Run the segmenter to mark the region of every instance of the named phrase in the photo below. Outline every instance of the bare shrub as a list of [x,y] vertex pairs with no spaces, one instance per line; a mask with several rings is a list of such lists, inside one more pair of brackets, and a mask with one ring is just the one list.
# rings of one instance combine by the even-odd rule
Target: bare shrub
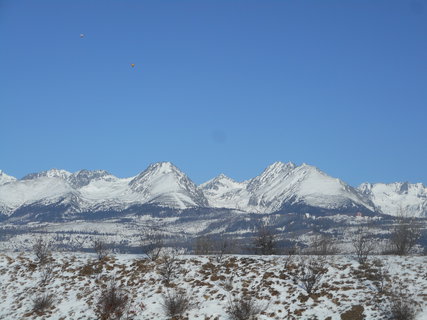
[[254,250],[256,254],[265,255],[272,255],[277,253],[277,246],[275,236],[272,231],[269,227],[263,224],[262,224],[258,227],[257,234],[255,237],[253,242]]
[[375,298],[378,301],[383,301],[385,296],[389,292],[391,284],[391,279],[388,268],[384,264],[380,259],[376,259],[371,262],[367,262],[363,264],[359,264],[358,268],[353,270],[354,276],[358,279],[362,281],[369,280],[377,290]]
[[99,239],[95,239],[93,242],[93,249],[95,252],[99,261],[103,260],[104,258],[108,256],[108,247],[104,240]]
[[225,255],[233,252],[234,246],[231,239],[227,237],[223,234],[213,236],[213,235],[198,236],[194,241],[194,254],[199,255],[215,255],[215,259],[218,263],[222,262]]
[[256,302],[254,298],[248,295],[241,295],[240,297],[233,299],[229,299],[228,304],[226,310],[227,315],[230,320],[254,320],[258,319],[258,315],[265,311],[266,307],[262,307],[259,303]]
[[112,281],[109,286],[101,291],[100,296],[96,305],[96,313],[100,320],[118,320],[123,318],[126,312],[129,302],[129,298],[127,294],[122,290]]
[[231,292],[233,289],[234,278],[235,274],[231,274],[233,275],[225,276],[225,279],[220,281],[220,283],[221,287],[225,290],[229,292]]
[[169,284],[176,277],[179,272],[181,268],[180,269],[179,261],[177,257],[177,252],[174,248],[173,250],[166,251],[164,252],[159,260],[159,267],[158,271],[161,276],[163,281],[167,284]]
[[79,240],[78,235],[74,235],[69,233],[57,233],[53,238],[56,248],[57,248],[63,251],[69,251],[73,252],[80,251],[83,247],[84,242],[84,238],[80,239]]
[[374,251],[375,247],[375,243],[371,233],[366,226],[359,226],[352,238],[352,245],[358,261],[360,264],[364,264],[368,261],[368,256]]
[[294,257],[297,252],[297,248],[294,246],[286,248],[283,251],[286,256],[287,256],[284,263],[284,268],[287,269],[288,269],[289,266],[293,265],[294,259]]
[[235,247],[231,238],[222,234],[215,240],[214,244],[215,252],[215,258],[218,263],[222,262],[225,255],[228,254],[232,254],[235,249]]
[[36,257],[37,262],[41,265],[46,264],[48,261],[51,254],[52,245],[51,241],[50,241],[45,238],[41,236],[39,236],[33,240],[33,243],[32,248],[34,253]]
[[421,229],[419,224],[415,218],[408,217],[401,214],[397,219],[397,220],[390,237],[390,241],[392,248],[393,252],[398,255],[405,255],[409,254],[418,241],[421,236]]
[[324,267],[324,262],[320,259],[310,258],[308,259],[302,259],[300,262],[292,272],[293,277],[295,282],[300,283],[301,287],[309,294],[313,293],[319,288],[320,282],[323,276],[328,270]]
[[203,236],[200,236],[195,239],[194,244],[194,253],[197,255],[208,255],[213,253],[214,251],[214,242],[211,236],[207,235]]
[[38,296],[33,300],[33,304],[32,311],[37,313],[41,313],[50,308],[53,306],[53,295],[45,293]]
[[44,265],[44,266],[41,271],[40,275],[40,279],[39,283],[41,286],[45,286],[52,280],[53,276],[53,269],[51,265]]
[[162,304],[163,310],[166,316],[170,319],[182,319],[185,315],[193,306],[191,302],[190,297],[187,293],[181,290],[174,290],[172,293],[168,291],[166,295],[163,296],[163,300]]
[[417,304],[411,297],[406,290],[402,289],[402,287],[400,287],[392,293],[390,299],[390,308],[387,319],[390,320],[415,320],[418,313]]
[[377,259],[373,261],[373,282],[378,291],[378,293],[382,294],[386,292],[388,286],[390,281],[390,277],[388,269],[381,260]]
[[333,255],[338,253],[338,249],[336,245],[336,241],[332,235],[324,234],[316,234],[312,239],[309,248],[309,254],[318,255]]
[[164,247],[164,235],[160,231],[152,229],[148,230],[142,230],[141,242],[145,255],[152,261],[156,261],[161,255],[162,251]]

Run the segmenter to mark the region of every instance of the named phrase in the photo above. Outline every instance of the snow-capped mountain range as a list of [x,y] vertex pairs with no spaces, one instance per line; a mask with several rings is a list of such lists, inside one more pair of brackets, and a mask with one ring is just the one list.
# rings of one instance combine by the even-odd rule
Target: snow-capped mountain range
[[215,178],[198,186],[185,174],[170,162],[159,162],[151,165],[144,171],[134,177],[126,178],[119,178],[103,170],[90,171],[81,170],[74,173],[56,169],[30,174],[21,179],[17,179],[0,171],[0,214],[7,218],[20,211],[31,212],[31,208],[60,207],[63,214],[122,211],[134,205],[142,205],[147,204],[178,209],[199,208],[227,208],[251,213],[292,212],[352,213],[361,212],[369,214],[381,213],[393,215],[404,214],[421,217],[427,217],[427,188],[421,184],[398,183],[388,184],[371,184],[367,183],[355,188],[336,178],[332,178],[314,166],[303,164],[298,166],[292,163],[276,162],[265,169],[261,174],[250,180],[238,182],[222,174]]

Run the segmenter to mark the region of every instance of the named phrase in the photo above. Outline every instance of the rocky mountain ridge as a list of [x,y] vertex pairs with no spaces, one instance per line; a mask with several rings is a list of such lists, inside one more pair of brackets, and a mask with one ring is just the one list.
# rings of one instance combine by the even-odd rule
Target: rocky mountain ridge
[[152,205],[180,210],[192,208],[225,208],[251,213],[267,214],[274,212],[321,213],[334,213],[355,214],[359,212],[370,214],[382,213],[391,215],[406,214],[419,217],[427,217],[427,188],[421,184],[398,183],[390,184],[371,184],[367,183],[355,188],[336,178],[331,177],[317,168],[308,164],[296,165],[292,163],[276,162],[266,168],[261,174],[247,181],[238,182],[222,174],[213,179],[198,186],[185,174],[170,162],[161,162],[153,164],[136,176],[127,178],[118,178],[104,170],[81,170],[74,173],[56,169],[30,174],[21,179],[16,179],[0,171],[0,214],[6,218],[20,212],[30,213],[33,207],[41,208],[45,207],[47,211],[55,209],[68,213],[79,212],[85,213],[122,211],[136,205]]

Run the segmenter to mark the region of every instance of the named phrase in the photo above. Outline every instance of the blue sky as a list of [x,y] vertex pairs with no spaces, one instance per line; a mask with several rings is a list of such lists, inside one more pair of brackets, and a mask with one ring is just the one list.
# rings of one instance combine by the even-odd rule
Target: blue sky
[[30,172],[59,168],[74,171],[81,169],[105,169],[120,177],[135,175],[155,161],[171,161],[199,184],[222,172],[237,180],[245,180],[258,174],[272,162],[279,161],[311,164],[349,183],[406,181],[427,183],[427,1],[362,0],[346,1],[238,1],[234,0],[190,1],[110,1],[102,0],[44,1],[0,0],[0,169],[18,178]]

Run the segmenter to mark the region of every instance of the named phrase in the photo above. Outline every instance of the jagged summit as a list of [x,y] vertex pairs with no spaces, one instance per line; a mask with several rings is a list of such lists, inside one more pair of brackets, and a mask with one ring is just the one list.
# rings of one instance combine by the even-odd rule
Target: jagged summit
[[242,183],[238,182],[222,173],[220,174],[214,178],[206,182],[201,184],[199,187],[203,188],[201,189],[206,189],[215,188],[216,185],[221,184],[240,184]]
[[23,177],[21,180],[27,180],[34,179],[42,177],[53,177],[60,178],[66,180],[72,173],[65,170],[52,168],[54,169],[52,169],[48,170],[37,173],[31,173]]
[[151,163],[145,171],[150,171],[157,170],[157,171],[165,173],[165,172],[180,171],[172,162],[167,161],[163,161],[161,162]]
[[275,162],[266,168],[261,174],[254,178],[249,181],[248,188],[250,190],[254,190],[258,188],[262,185],[269,182],[286,177],[291,171],[297,167],[294,163],[290,162],[286,163],[280,162]]
[[149,203],[154,203],[169,206],[183,208],[197,206],[208,207],[208,202],[202,192],[186,175],[170,162],[159,162],[150,165],[146,170],[142,172],[129,182],[130,189],[139,194]]
[[412,184],[407,182],[386,183],[377,183],[373,184],[369,183],[364,183],[359,186],[358,189],[362,194],[373,202],[377,208],[383,212],[383,213],[398,216],[398,215],[419,216],[427,216],[427,188],[421,183]]
[[0,185],[1,185],[12,182],[18,180],[15,177],[8,175],[4,172],[5,171],[0,170]]
[[70,175],[67,179],[67,180],[72,186],[76,188],[80,188],[85,186],[89,184],[94,180],[101,179],[114,179],[115,177],[113,176],[108,172],[104,170],[95,170],[91,171],[91,170],[82,169]]

